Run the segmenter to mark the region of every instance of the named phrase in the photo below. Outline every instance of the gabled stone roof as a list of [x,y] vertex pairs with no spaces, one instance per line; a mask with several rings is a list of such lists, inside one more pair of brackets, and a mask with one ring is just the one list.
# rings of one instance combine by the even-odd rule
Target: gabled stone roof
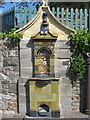
[[33,20],[28,23],[28,24],[21,28],[16,31],[15,33],[22,32],[23,32],[23,36],[27,37],[26,36],[30,37],[28,36],[32,37],[37,35],[40,31],[40,29],[42,21],[42,16],[44,12],[47,12],[48,16],[49,29],[49,33],[53,35],[54,36],[59,36],[61,34],[62,35],[66,34],[75,33],[75,30],[72,29],[66,26],[59,21],[54,15],[51,11],[48,5],[44,4],[40,7],[40,8],[37,14]]

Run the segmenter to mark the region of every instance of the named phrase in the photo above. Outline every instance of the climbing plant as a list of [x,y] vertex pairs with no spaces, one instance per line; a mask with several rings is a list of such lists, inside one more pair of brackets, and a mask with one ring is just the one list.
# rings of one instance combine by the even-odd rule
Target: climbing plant
[[11,29],[11,31],[7,33],[0,33],[0,40],[6,40],[10,43],[8,44],[14,44],[12,43],[16,44],[19,43],[22,37],[22,34],[20,33],[15,33],[15,29]]
[[77,33],[71,34],[69,36],[69,37],[71,45],[71,52],[73,53],[70,59],[70,63],[69,72],[70,74],[76,76],[76,78],[80,80],[84,78],[87,71],[86,61],[87,57],[87,52],[90,52],[90,32],[89,32],[86,30],[80,30],[80,29],[75,32]]

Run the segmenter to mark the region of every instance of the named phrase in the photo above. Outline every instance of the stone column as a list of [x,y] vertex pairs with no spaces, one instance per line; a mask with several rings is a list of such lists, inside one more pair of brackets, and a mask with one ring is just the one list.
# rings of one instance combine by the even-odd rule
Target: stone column
[[90,53],[87,53],[87,58],[88,56],[87,62],[88,68],[88,72],[87,85],[87,107],[86,112],[89,116],[90,114]]
[[89,32],[90,30],[90,8],[89,10]]

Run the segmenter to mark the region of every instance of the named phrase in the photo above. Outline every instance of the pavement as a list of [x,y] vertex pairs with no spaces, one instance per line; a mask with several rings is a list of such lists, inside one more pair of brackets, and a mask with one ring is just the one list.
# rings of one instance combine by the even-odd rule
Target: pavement
[[0,120],[90,120],[90,115],[83,114],[79,112],[75,112],[77,113],[73,112],[67,115],[65,115],[61,118],[31,118],[27,116],[21,116],[19,115],[18,117],[18,115],[14,118],[3,118]]

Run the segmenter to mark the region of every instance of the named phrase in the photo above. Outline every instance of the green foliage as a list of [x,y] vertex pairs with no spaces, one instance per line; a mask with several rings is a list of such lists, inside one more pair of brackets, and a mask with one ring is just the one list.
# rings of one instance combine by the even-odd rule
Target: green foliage
[[74,54],[79,54],[77,55],[81,54],[85,54],[90,51],[90,47],[89,49],[90,43],[90,39],[89,41],[90,37],[90,33],[85,30],[78,30],[77,29],[76,34],[70,34],[69,37],[71,41],[71,49]]
[[90,52],[90,32],[88,32],[85,30],[77,30],[75,34],[71,34],[70,33],[69,38],[71,42],[71,49],[72,53],[73,53],[71,58],[70,59],[70,68],[69,70],[70,74],[77,76],[78,79],[83,79],[85,75],[87,70],[86,61],[87,56],[86,55],[87,52]]
[[6,39],[11,43],[15,43],[16,45],[19,41],[20,43],[21,37],[22,39],[22,34],[18,33],[15,33],[15,29],[11,29],[11,31],[7,33],[0,33],[0,40],[4,40]]
[[6,33],[0,33],[0,40],[4,40],[6,37]]
[[70,63],[70,74],[77,76],[77,78],[82,79],[86,72],[86,64],[85,60],[81,54],[80,55],[72,57],[71,56]]

